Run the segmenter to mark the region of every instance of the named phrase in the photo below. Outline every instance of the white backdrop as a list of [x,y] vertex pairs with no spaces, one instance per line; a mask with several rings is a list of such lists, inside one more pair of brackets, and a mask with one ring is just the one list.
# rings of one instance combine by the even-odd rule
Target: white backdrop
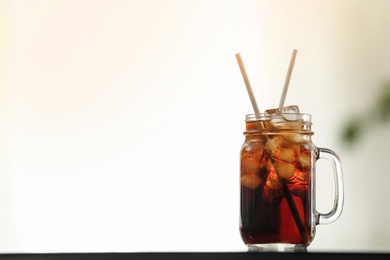
[[[314,142],[319,146],[333,148],[342,158],[345,175],[345,208],[342,217],[334,224],[318,227],[316,237],[309,250],[366,251],[390,251],[389,198],[387,156],[389,128],[376,128],[353,149],[343,146],[339,137],[346,118],[371,106],[381,84],[390,77],[390,21],[388,17],[390,2],[385,0],[280,1],[154,0],[141,1],[101,0],[1,0],[0,5],[2,42],[0,46],[1,85],[0,214],[0,252],[198,251],[246,251],[238,233],[238,162],[239,149],[243,141],[244,116],[252,110],[234,55],[241,53],[261,109],[277,107],[292,49],[299,49],[286,104],[298,104],[302,111],[313,115]],[[327,172],[331,168],[325,163],[318,163],[318,202],[320,210],[327,211],[332,205],[332,182]]]

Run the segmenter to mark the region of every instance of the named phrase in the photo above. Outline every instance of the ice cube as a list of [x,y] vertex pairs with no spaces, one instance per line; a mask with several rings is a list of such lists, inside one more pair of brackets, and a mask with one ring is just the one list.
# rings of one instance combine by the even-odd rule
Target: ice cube
[[296,136],[294,135],[287,135],[283,137],[285,138],[284,139],[282,143],[281,143],[279,147],[282,149],[291,149],[295,151],[295,154],[299,154],[300,152],[300,143],[295,140],[296,139],[291,139],[291,136]]
[[279,159],[289,163],[293,163],[295,160],[295,153],[294,149],[288,148],[284,149],[282,149],[279,156]]
[[280,160],[277,161],[279,162],[276,162],[275,168],[278,175],[283,178],[288,179],[286,178],[291,178],[294,173],[295,168],[293,164],[292,163],[288,163]]
[[293,113],[300,114],[299,107],[295,105],[290,105],[292,106],[288,106],[280,108],[269,109],[265,111],[266,116],[267,115],[270,115],[284,113]]
[[241,163],[241,175],[253,174],[257,174],[259,171],[261,167],[261,163],[260,160],[256,160],[256,158],[247,157],[243,157]]
[[[299,134],[292,134],[294,135],[290,135],[286,136],[286,139],[290,142],[294,143],[298,143],[302,144],[306,142],[308,142],[307,137],[307,136]],[[297,128],[298,129],[299,129],[298,125]]]
[[298,121],[302,119],[301,115],[300,114],[290,113],[284,113],[283,116],[285,120],[292,121]]
[[280,119],[283,119],[291,121],[300,120],[300,118],[301,120],[299,107],[295,105],[290,105],[292,106],[288,106],[280,108],[269,109],[265,111],[265,115],[270,115],[274,116],[280,114],[284,114],[282,115],[283,117],[281,118],[277,117],[278,121],[280,121]]
[[281,160],[278,158],[273,157],[272,161],[272,165],[274,169],[277,176],[287,179],[293,176],[295,168],[294,163],[292,163]]
[[300,112],[299,107],[295,105],[290,105],[292,106],[281,107],[283,108],[279,109],[281,113],[290,113],[299,114]]
[[254,174],[248,174],[241,177],[241,184],[245,187],[253,190],[255,189],[260,185],[261,181],[260,177],[258,175]]
[[278,148],[278,144],[276,139],[269,139],[266,144],[267,149],[273,154],[275,154]]
[[302,167],[305,168],[310,167],[311,165],[311,156],[310,152],[306,152],[308,151],[304,152],[303,152],[299,155],[298,160]]

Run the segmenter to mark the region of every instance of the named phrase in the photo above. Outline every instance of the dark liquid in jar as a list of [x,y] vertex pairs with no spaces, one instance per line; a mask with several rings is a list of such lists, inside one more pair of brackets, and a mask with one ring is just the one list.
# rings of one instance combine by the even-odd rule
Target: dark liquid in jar
[[267,136],[256,136],[244,144],[241,153],[241,209],[241,223],[240,228],[241,236],[245,244],[287,243],[308,246],[312,239],[312,214],[311,176],[314,157],[312,152],[310,139],[305,139],[304,135],[298,133],[278,134]]

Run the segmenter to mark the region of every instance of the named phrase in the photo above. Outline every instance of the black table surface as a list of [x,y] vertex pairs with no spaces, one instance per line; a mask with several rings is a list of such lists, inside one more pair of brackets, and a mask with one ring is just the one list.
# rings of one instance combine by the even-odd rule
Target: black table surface
[[347,253],[349,252],[315,252],[293,253],[259,253],[237,252],[138,252],[136,253],[32,253],[10,254],[0,254],[0,260],[4,259],[15,260],[23,260],[27,259],[38,260],[62,260],[77,259],[81,260],[86,259],[96,260],[109,259],[116,260],[135,259],[146,260],[169,259],[175,260],[176,259],[196,260],[215,259],[231,260],[242,259],[262,259],[266,260],[281,259],[300,259],[298,260],[314,259],[318,260],[325,259],[341,259],[345,260],[354,259],[363,260],[390,259],[390,253],[355,252]]

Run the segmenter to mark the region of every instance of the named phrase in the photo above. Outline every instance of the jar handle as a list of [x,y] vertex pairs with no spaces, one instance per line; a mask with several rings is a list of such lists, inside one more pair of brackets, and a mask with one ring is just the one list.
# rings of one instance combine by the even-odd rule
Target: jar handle
[[329,224],[337,220],[341,214],[343,207],[344,199],[343,176],[341,162],[339,158],[336,153],[329,149],[325,148],[318,148],[319,154],[318,159],[325,159],[331,162],[333,170],[334,178],[335,189],[334,204],[333,209],[329,212],[325,214],[319,213],[316,210],[316,224]]

